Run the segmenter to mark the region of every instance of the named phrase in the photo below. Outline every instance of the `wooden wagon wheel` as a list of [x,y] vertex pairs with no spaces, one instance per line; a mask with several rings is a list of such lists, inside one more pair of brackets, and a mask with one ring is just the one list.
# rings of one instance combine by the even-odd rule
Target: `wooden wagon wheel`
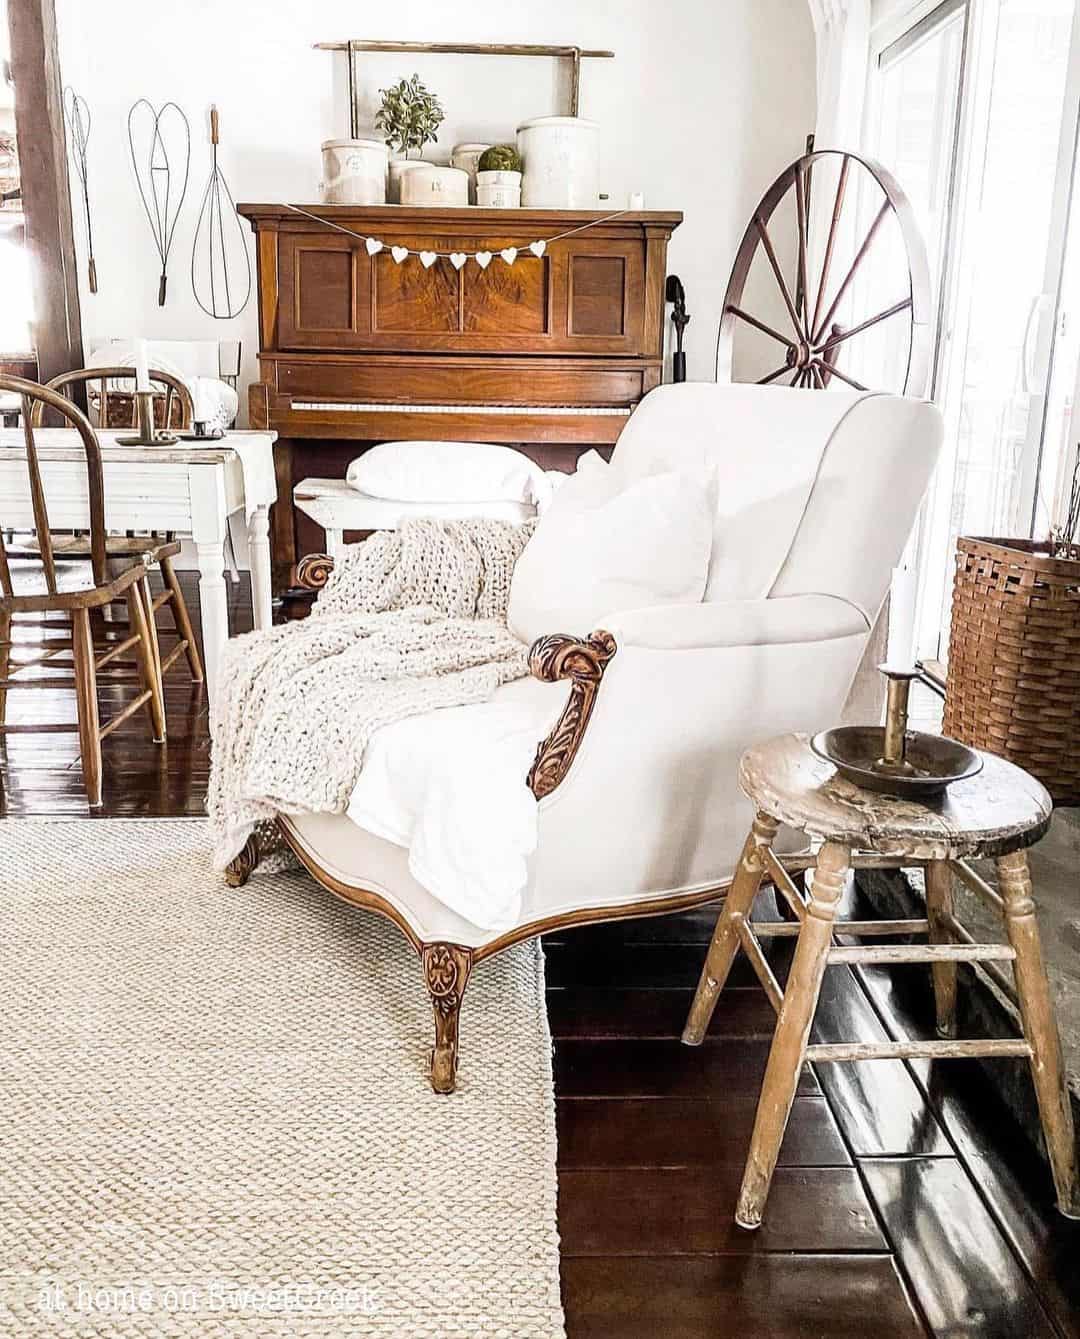
[[[857,339],[884,322],[906,319],[909,329],[903,385],[879,388],[920,397],[926,393],[930,355],[930,286],[926,249],[910,203],[892,175],[876,161],[842,150],[810,151],[782,172],[760,202],[741,241],[725,295],[717,348],[717,380],[731,379],[734,339],[740,327],[752,327],[783,347],[783,364],[759,379],[759,385],[776,382],[809,389],[825,389],[833,377],[856,389],[868,389],[841,366]],[[882,227],[890,216],[895,220],[906,256],[906,273],[897,273],[895,302],[841,327],[836,318]],[[826,159],[840,168],[819,265],[811,254],[810,231],[813,168]],[[753,313],[745,289],[753,260],[763,254],[783,300],[791,330],[777,329],[774,316]],[[879,204],[840,282],[834,286],[834,273],[841,273],[837,255],[848,227],[841,225],[846,203],[854,208],[863,194]],[[790,286],[784,275],[769,227],[779,205],[794,193],[796,276]]]

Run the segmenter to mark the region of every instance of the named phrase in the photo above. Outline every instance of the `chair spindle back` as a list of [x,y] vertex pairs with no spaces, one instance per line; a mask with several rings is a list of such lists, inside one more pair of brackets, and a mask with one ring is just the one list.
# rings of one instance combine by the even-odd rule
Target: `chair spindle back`
[[[109,383],[119,381],[136,381],[138,371],[133,367],[114,366],[76,369],[58,376],[47,383],[49,388],[62,393],[69,398],[75,386],[98,382],[98,427],[118,426],[109,423],[109,405],[118,403],[116,397],[130,398],[130,427],[137,427],[137,403],[133,394],[109,390]],[[187,386],[171,373],[152,368],[149,372],[149,382],[165,388],[165,399],[163,427],[170,428],[174,401],[180,404],[181,422],[176,426],[183,430],[190,430],[193,422],[193,401]],[[36,426],[41,426],[45,405],[37,409]]]
[[[18,394],[21,398],[23,431],[35,534],[37,539],[48,593],[57,593],[57,579],[46,497],[35,433],[45,408],[53,410],[79,433],[86,457],[89,522],[92,573],[95,585],[104,585],[108,582],[106,555],[103,466],[100,446],[95,430],[86,416],[62,394],[50,388],[22,378],[0,375],[0,391]],[[4,595],[14,595],[12,576],[4,539],[4,529],[12,527],[0,514],[0,586]]]

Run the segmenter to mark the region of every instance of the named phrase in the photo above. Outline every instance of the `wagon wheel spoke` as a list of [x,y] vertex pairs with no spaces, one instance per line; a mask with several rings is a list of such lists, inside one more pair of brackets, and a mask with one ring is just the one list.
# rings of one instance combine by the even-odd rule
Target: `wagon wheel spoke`
[[814,362],[809,365],[813,380],[818,389],[826,390],[826,383],[822,374],[821,368],[817,362]]
[[818,286],[811,329],[820,329],[819,320],[831,267],[845,195],[851,159],[845,153],[843,157],[822,265],[822,270]]
[[754,221],[774,275],[783,297],[796,335],[802,338],[804,334],[797,311],[779,265],[769,234],[760,214],[756,214]]
[[863,391],[867,390],[867,387],[840,371],[834,364],[830,364],[828,369],[830,376],[835,376],[856,390]]
[[845,341],[905,310],[911,308],[912,302],[909,297],[851,328],[833,334],[819,349],[823,352],[828,352]]
[[738,307],[730,304],[726,310],[738,318],[746,322],[789,348],[796,348],[796,343],[767,324]]
[[796,167],[795,177],[798,235],[798,261],[796,303],[801,315],[801,329],[805,332],[809,332],[809,294],[807,276],[808,202],[809,182],[805,181],[802,168]]
[[764,377],[759,379],[756,384],[761,385],[765,385],[769,384],[790,370],[790,365],[786,364]]
[[820,339],[822,331],[829,326],[841,302],[870,248],[878,230],[890,210],[889,200],[885,200],[869,229],[826,315],[815,328],[811,341],[816,344]]
[[802,375],[802,369],[796,368],[794,375],[787,385],[795,387],[800,383]]

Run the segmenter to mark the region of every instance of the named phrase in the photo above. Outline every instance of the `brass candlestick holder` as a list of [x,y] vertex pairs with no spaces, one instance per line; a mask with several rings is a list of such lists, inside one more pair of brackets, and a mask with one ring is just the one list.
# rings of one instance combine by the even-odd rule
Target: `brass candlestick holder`
[[885,726],[848,726],[822,732],[811,739],[812,752],[833,764],[843,776],[865,789],[898,797],[916,799],[939,794],[952,784],[975,775],[984,764],[980,753],[950,738],[908,729],[910,683],[919,676],[916,668],[879,667],[887,682]]
[[175,444],[179,439],[166,430],[156,430],[154,424],[154,392],[148,391],[136,390],[135,395],[137,422],[136,435],[117,438],[117,444],[139,446]]

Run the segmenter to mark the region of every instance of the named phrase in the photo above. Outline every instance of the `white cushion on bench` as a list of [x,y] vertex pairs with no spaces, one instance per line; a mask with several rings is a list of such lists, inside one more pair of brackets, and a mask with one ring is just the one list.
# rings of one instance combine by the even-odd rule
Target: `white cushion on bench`
[[542,506],[551,489],[542,467],[512,447],[486,443],[449,441],[392,441],[376,445],[350,463],[346,475],[347,484],[364,495],[406,503],[468,503],[506,501]]

